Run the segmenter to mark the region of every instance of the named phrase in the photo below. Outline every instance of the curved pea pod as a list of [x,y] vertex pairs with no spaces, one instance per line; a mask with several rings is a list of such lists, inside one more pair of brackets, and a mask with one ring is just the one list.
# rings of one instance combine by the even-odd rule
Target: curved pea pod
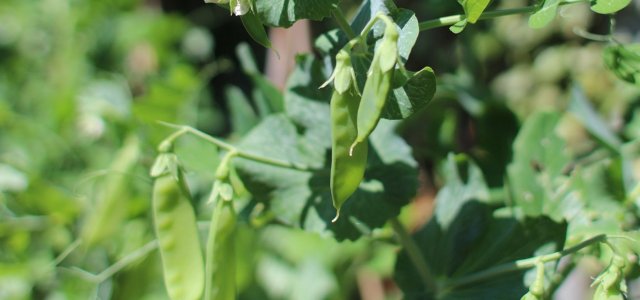
[[382,72],[379,65],[379,61],[375,56],[369,76],[366,80],[357,114],[357,135],[349,151],[354,152],[356,146],[363,147],[362,145],[357,145],[364,143],[375,128],[380,119],[383,110],[385,106],[391,90],[394,68],[386,72]]
[[357,117],[359,97],[353,86],[343,93],[334,91],[330,104],[331,108],[332,155],[332,159],[330,183],[333,204],[337,211],[335,222],[339,216],[341,207],[346,201],[357,189],[363,178],[367,161],[368,147],[366,139],[357,149],[350,151],[349,145],[357,137]]
[[219,199],[216,202],[216,207],[210,225],[209,239],[207,245],[207,263],[206,268],[208,285],[205,297],[206,300],[232,300],[236,299],[236,279],[235,244],[236,214],[233,208],[232,202]]
[[398,56],[398,49],[397,44],[399,36],[397,29],[393,26],[388,25],[385,30],[385,33],[380,45],[376,50],[371,64],[362,94],[362,99],[357,114],[357,135],[355,140],[351,146],[350,150],[352,153],[357,144],[363,143],[375,128],[380,118],[392,88],[393,75]]
[[203,260],[194,211],[189,201],[188,190],[182,179],[182,175],[179,171],[177,180],[170,173],[159,177],[155,180],[152,203],[155,229],[156,235],[159,242],[159,247],[163,268],[164,280],[170,299],[175,300],[195,300],[201,298],[204,286],[204,275]]

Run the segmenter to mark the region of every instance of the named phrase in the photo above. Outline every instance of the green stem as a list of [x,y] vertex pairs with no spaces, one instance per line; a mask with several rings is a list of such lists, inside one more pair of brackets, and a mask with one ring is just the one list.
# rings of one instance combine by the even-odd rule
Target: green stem
[[233,145],[211,136],[192,127],[172,124],[164,122],[160,123],[164,125],[178,130],[177,132],[170,136],[170,138],[175,139],[180,136],[188,133],[200,138],[221,148],[231,152],[234,152],[236,156],[254,161],[279,167],[305,171],[310,171],[309,167],[301,164],[265,157],[248,152],[242,151]]
[[[505,16],[521,14],[531,14],[535,12],[539,9],[539,6],[534,5],[530,6],[516,8],[502,9],[484,12],[479,19],[484,20],[496,18]],[[441,27],[450,26],[458,22],[463,20],[466,16],[463,14],[458,14],[439,18],[422,22],[420,22],[419,26],[421,32],[427,30]],[[589,0],[567,0],[560,2],[560,6],[577,3],[583,2],[587,2]]]
[[[450,26],[458,22],[463,20],[466,16],[463,14],[458,14],[439,18],[422,22],[421,21],[419,25],[420,31],[423,31],[441,27]],[[519,14],[529,14],[535,12],[538,8],[538,6],[527,6],[525,7],[515,8],[490,11],[484,12],[479,19],[482,20],[491,19],[504,16]]]
[[554,273],[553,277],[550,279],[548,288],[545,291],[545,297],[542,299],[551,299],[557,290],[565,280],[570,273],[575,269],[576,264],[574,260],[569,260],[565,266],[558,272]]
[[345,16],[340,8],[336,7],[333,11],[333,16],[336,22],[343,32],[347,35],[348,39],[353,39],[357,37],[357,36],[349,24]]
[[416,268],[420,277],[423,282],[424,286],[434,293],[437,293],[437,287],[433,276],[430,271],[426,262],[418,246],[396,217],[390,220],[393,229],[397,235],[398,239],[401,244]]
[[570,248],[560,251],[545,255],[538,256],[507,263],[485,270],[448,282],[446,286],[448,290],[458,287],[481,281],[504,274],[532,268],[536,266],[536,263],[540,262],[544,263],[558,260],[564,256],[574,253],[593,244],[606,241],[607,235],[601,234],[586,240]]

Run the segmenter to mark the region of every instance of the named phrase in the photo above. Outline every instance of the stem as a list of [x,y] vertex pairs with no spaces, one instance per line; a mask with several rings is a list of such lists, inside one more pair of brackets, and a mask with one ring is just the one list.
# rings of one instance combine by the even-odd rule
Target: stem
[[[528,6],[516,8],[504,9],[483,12],[479,19],[482,20],[491,19],[499,17],[520,14],[530,14],[536,12],[540,7],[536,5],[531,5],[533,6]],[[446,26],[450,26],[466,18],[466,14],[459,14],[439,18],[422,22],[420,22],[419,26],[421,32],[427,30]],[[559,6],[583,2],[587,2],[589,0],[565,0],[560,3]]]
[[453,280],[446,285],[447,289],[453,289],[453,288],[466,285],[507,273],[529,269],[536,266],[536,263],[540,262],[544,263],[557,260],[565,256],[576,252],[593,244],[605,241],[608,237],[604,234],[601,234],[586,240],[570,248],[549,254],[520,260],[513,262],[507,263],[463,277],[457,280]]
[[[419,26],[421,32],[427,30],[441,27],[450,26],[466,18],[466,15],[462,14],[458,14],[439,18],[422,22],[420,22]],[[519,14],[529,14],[535,12],[538,8],[538,6],[527,6],[518,8],[504,9],[497,10],[484,12],[479,19],[482,20],[491,19],[504,16]]]
[[353,39],[357,36],[349,24],[345,16],[340,8],[336,7],[333,11],[333,16],[336,22],[343,32],[347,35],[348,39]]
[[200,138],[230,152],[234,152],[237,156],[254,161],[274,166],[304,171],[308,171],[311,169],[304,165],[282,160],[265,157],[240,150],[235,146],[207,134],[192,127],[172,124],[164,122],[160,123],[171,128],[179,129],[176,133],[170,136],[171,138],[175,139],[180,136],[188,133]]
[[106,280],[132,263],[146,256],[151,252],[157,248],[158,248],[158,244],[157,239],[149,242],[140,248],[129,254],[106,269],[96,276],[96,282],[100,283]]
[[108,279],[118,272],[140,259],[148,255],[152,251],[158,248],[158,244],[157,240],[152,240],[140,248],[130,253],[112,265],[105,269],[97,275],[77,267],[72,267],[68,269],[67,268],[59,267],[61,269],[70,271],[83,278],[84,280],[98,284],[99,284]]
[[404,249],[407,253],[410,259],[413,263],[417,270],[424,284],[430,291],[437,292],[437,287],[433,275],[432,275],[424,258],[421,254],[419,249],[417,245],[396,217],[395,217],[390,220],[392,227]]
[[570,273],[575,269],[576,264],[573,260],[569,260],[565,266],[558,272],[553,275],[549,282],[549,285],[545,292],[545,296],[547,296],[542,299],[551,299],[555,292],[565,280]]

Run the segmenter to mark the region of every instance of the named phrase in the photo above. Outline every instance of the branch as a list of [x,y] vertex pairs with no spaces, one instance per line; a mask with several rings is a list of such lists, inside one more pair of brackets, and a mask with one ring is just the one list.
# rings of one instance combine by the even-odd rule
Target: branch
[[179,130],[164,140],[170,142],[187,133],[191,134],[228,151],[235,152],[236,156],[262,163],[278,167],[293,169],[303,171],[307,171],[311,170],[308,166],[300,164],[282,160],[265,157],[238,149],[237,147],[233,145],[211,136],[190,126],[177,125],[160,121],[161,124],[171,128]]
[[419,248],[415,242],[396,217],[390,220],[393,229],[395,232],[401,244],[416,268],[423,282],[424,286],[435,293],[437,292],[437,286],[435,282],[434,277],[431,273],[425,260],[421,253]]
[[462,286],[481,281],[504,274],[532,268],[539,262],[545,263],[558,260],[564,256],[574,253],[584,248],[600,242],[606,241],[608,235],[602,234],[586,240],[570,248],[560,251],[545,255],[538,256],[507,263],[466,276],[451,281],[446,284],[446,289],[452,289],[456,287]]

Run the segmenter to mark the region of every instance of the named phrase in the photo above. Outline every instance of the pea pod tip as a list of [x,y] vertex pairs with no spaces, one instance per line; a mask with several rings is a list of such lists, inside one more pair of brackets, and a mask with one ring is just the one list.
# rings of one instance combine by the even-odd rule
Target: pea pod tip
[[340,216],[340,212],[338,208],[336,215],[332,220],[331,222],[334,223],[336,223]]

